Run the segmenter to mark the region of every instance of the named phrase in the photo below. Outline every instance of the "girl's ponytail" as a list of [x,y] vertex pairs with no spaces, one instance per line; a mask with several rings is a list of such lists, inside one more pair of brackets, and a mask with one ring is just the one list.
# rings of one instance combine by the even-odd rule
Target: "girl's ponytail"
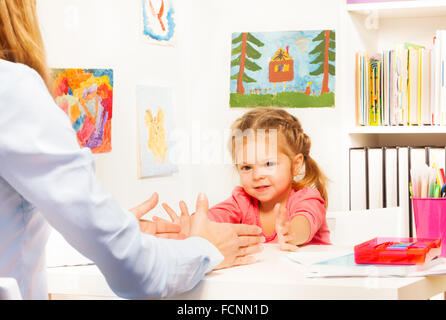
[[313,187],[317,189],[321,195],[324,200],[326,209],[328,205],[328,200],[326,188],[327,178],[320,169],[318,165],[315,160],[308,155],[304,155],[305,173],[304,177],[300,180],[293,183],[293,188],[298,189],[305,187]]

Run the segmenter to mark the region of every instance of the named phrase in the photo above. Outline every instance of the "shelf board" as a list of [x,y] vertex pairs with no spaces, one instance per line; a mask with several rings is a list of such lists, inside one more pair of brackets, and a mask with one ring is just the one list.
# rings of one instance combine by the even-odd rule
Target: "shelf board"
[[377,11],[380,18],[385,18],[416,17],[441,16],[446,15],[446,0],[410,0],[408,1],[375,2],[373,3],[359,3],[347,4],[347,10],[352,13],[357,13],[367,15],[373,11]]
[[421,127],[415,126],[358,126],[350,129],[349,132],[350,135],[367,134],[446,134],[446,126],[419,126]]

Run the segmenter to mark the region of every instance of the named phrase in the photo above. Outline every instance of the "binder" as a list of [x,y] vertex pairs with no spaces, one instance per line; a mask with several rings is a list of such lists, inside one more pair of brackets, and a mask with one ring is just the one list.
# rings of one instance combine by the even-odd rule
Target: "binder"
[[399,179],[398,173],[397,166],[398,168],[397,149],[395,148],[384,148],[385,164],[385,183],[386,199],[386,203],[385,207],[395,207],[399,206],[398,195],[399,195],[398,188],[398,177]]
[[385,164],[383,157],[383,152],[381,148],[368,148],[368,177],[369,205],[366,209],[374,209],[381,208],[385,207],[385,192],[383,180],[383,176],[385,176],[385,171],[383,175],[383,168]]
[[349,152],[349,210],[366,210],[366,163],[365,148],[351,148]]
[[409,236],[415,235],[415,227],[412,206],[409,189],[409,184],[412,180],[411,173],[411,169],[423,166],[432,166],[434,160],[439,168],[446,168],[446,147],[423,147],[393,147],[371,148],[367,147],[357,148],[350,148],[349,153],[349,209],[353,211],[357,210],[376,209],[390,207],[401,207],[405,213],[403,223],[405,230],[409,230]]
[[409,214],[409,208],[411,211],[411,206],[409,190],[409,147],[397,147],[398,174],[398,179],[399,205],[406,214],[404,216],[404,223],[405,229],[410,231],[409,227],[410,223]]

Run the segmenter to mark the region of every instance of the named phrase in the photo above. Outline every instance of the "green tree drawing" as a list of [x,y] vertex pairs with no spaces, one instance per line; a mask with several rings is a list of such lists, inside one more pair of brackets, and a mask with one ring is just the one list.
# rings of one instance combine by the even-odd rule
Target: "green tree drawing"
[[231,56],[236,56],[231,62],[231,67],[239,66],[239,72],[231,76],[231,80],[237,80],[237,93],[242,94],[246,93],[242,82],[249,83],[256,82],[256,80],[250,77],[245,73],[245,69],[252,71],[257,71],[263,69],[251,59],[258,59],[261,57],[261,53],[256,50],[253,46],[261,47],[265,45],[250,33],[245,32],[241,34],[232,40],[232,45],[240,44],[232,49]]
[[328,83],[329,79],[329,75],[335,76],[335,32],[330,30],[324,30],[317,35],[312,41],[315,42],[321,41],[310,53],[312,55],[316,55],[315,59],[309,63],[314,64],[319,64],[319,68],[314,71],[309,74],[311,75],[317,75],[324,74],[322,85],[321,94],[327,93],[329,92]]

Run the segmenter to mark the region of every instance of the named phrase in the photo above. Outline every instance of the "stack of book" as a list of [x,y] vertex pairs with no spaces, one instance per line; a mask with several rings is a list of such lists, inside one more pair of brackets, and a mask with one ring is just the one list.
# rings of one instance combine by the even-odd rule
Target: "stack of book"
[[433,47],[428,48],[406,43],[393,50],[386,50],[379,54],[371,55],[365,52],[357,52],[356,57],[356,124],[367,126],[424,125],[446,125],[446,76],[445,72],[446,48],[446,30],[438,30],[434,38]]

